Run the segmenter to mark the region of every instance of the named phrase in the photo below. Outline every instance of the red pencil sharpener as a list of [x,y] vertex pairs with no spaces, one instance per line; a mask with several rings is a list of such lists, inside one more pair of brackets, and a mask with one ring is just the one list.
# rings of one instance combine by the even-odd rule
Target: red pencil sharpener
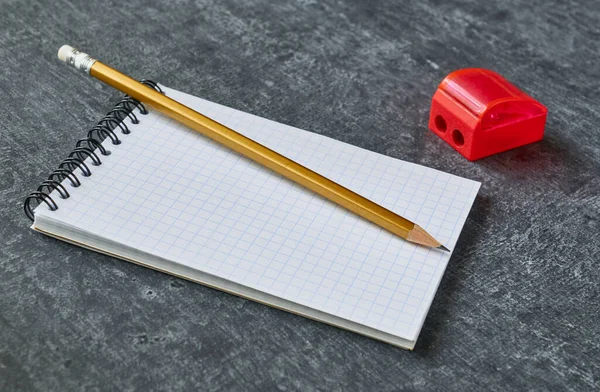
[[487,156],[541,140],[543,136],[547,113],[546,107],[526,94],[497,73],[484,69],[471,68],[459,70],[451,73],[442,81],[433,97],[429,122],[429,128],[470,161],[476,160]]

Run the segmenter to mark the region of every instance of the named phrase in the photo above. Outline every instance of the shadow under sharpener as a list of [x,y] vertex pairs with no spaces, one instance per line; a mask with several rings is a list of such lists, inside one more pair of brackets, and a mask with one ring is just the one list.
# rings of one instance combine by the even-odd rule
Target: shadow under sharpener
[[547,108],[512,84],[496,72],[484,69],[471,68],[454,71],[442,81],[433,97],[429,122],[430,129],[466,158],[471,161],[541,140],[543,136],[547,113]]

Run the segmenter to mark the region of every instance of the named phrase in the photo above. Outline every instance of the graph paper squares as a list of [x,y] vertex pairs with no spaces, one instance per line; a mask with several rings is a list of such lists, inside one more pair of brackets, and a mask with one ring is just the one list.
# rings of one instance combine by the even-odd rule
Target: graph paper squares
[[[269,294],[407,339],[416,338],[451,254],[414,246],[269,170],[153,111],[136,125],[128,123],[132,134],[122,136],[122,145],[104,144],[112,152],[69,199],[59,201],[59,211],[47,212],[42,205],[36,209],[36,214],[54,214],[53,218],[103,237]],[[443,243],[453,248],[478,190],[479,183],[375,153],[318,135],[254,116],[166,88],[166,94],[356,192],[418,223]]]

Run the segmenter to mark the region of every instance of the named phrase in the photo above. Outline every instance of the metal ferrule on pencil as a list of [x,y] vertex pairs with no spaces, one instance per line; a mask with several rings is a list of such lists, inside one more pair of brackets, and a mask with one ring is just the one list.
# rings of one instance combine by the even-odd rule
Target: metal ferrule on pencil
[[74,48],[67,45],[65,45],[60,48],[58,55],[59,59],[67,64],[72,66],[89,74],[92,66],[97,60],[93,58],[87,53],[81,52]]

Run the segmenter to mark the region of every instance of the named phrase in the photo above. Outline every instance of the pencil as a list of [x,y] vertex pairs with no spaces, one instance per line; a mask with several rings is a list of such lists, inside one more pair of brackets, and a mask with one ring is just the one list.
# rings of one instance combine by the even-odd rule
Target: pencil
[[250,159],[305,187],[327,199],[343,207],[398,236],[416,244],[448,251],[448,249],[418,225],[303,166],[223,125],[164,95],[126,75],[67,45],[63,45],[57,54],[60,60],[81,70],[101,81],[145,104],[147,104],[159,112],[216,141]]

